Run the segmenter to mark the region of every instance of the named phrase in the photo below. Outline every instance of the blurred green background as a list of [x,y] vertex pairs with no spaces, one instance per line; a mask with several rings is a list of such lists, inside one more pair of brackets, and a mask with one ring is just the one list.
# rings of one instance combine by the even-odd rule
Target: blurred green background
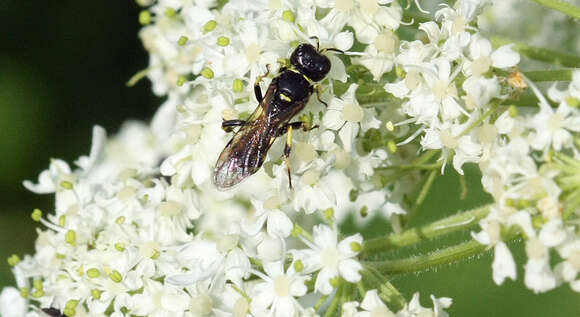
[[[152,96],[149,83],[145,79],[132,88],[125,87],[125,83],[133,74],[147,65],[147,57],[137,37],[139,8],[132,1],[112,1],[104,2],[64,0],[51,2],[4,0],[0,2],[0,113],[0,151],[2,158],[0,183],[2,202],[0,212],[0,287],[15,284],[5,258],[14,253],[21,255],[32,253],[36,233],[29,215],[34,207],[50,212],[53,200],[51,195],[36,195],[26,191],[21,184],[24,179],[36,180],[39,173],[47,167],[50,157],[62,158],[70,162],[89,151],[92,126],[98,124],[106,128],[109,134],[115,133],[125,119],[149,119],[162,100]],[[421,291],[423,306],[431,306],[429,295],[453,297],[454,303],[449,311],[452,316],[580,316],[580,297],[566,286],[542,295],[534,294],[523,286],[523,265],[525,261],[522,242],[509,245],[519,264],[518,282],[507,281],[499,288],[491,279],[491,253],[464,262],[441,267],[429,272],[396,276],[392,281],[409,299],[415,291]],[[481,187],[475,169],[468,169],[468,197],[460,201],[460,187],[455,171],[448,170],[445,176],[438,178],[418,217],[419,222],[431,221],[460,210],[476,207],[486,202],[489,197],[479,194]],[[456,236],[439,240],[429,246],[402,250],[400,255],[418,253],[436,245],[442,246],[458,240]],[[375,233],[384,233],[387,225],[378,221],[374,223]]]

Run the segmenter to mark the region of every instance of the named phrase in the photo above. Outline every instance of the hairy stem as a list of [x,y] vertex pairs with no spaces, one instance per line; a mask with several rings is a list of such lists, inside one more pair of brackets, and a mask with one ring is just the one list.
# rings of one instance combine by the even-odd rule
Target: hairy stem
[[410,223],[412,218],[416,215],[420,207],[423,203],[427,196],[432,186],[437,175],[440,174],[439,168],[430,171],[425,182],[421,188],[416,199],[415,203],[410,211],[407,216],[403,218],[403,226],[406,227]]
[[344,291],[344,287],[341,285],[336,291],[336,292],[329,305],[329,306],[323,316],[326,317],[334,316],[336,311],[337,311],[339,304],[340,306],[340,301],[342,297],[342,295]]
[[414,228],[395,234],[390,234],[385,236],[372,239],[365,241],[361,256],[367,256],[378,252],[382,252],[414,244],[440,236],[472,227],[477,224],[479,220],[487,216],[490,210],[488,205],[448,217],[418,228]]
[[572,81],[572,74],[573,70],[569,69],[563,69],[561,70],[550,70],[528,71],[523,73],[529,79],[535,82],[558,81]]
[[395,274],[416,272],[441,265],[455,262],[486,251],[488,247],[487,245],[483,245],[476,241],[472,240],[461,244],[439,250],[433,252],[425,255],[414,256],[409,258],[392,260],[369,262],[364,263],[364,265],[374,267],[380,272],[386,274]]
[[561,12],[575,19],[580,20],[580,8],[568,2],[560,0],[533,0],[541,5]]
[[389,282],[385,276],[384,276],[373,267],[367,266],[362,272],[363,278],[371,283],[378,291],[379,297],[385,301],[391,309],[392,308],[395,312],[404,307],[406,303],[405,299],[396,287]]
[[497,36],[491,36],[490,40],[495,47],[513,43],[515,44],[514,49],[521,54],[533,59],[553,64],[569,67],[580,67],[580,57],[561,52],[527,45],[527,44],[515,42],[509,39]]

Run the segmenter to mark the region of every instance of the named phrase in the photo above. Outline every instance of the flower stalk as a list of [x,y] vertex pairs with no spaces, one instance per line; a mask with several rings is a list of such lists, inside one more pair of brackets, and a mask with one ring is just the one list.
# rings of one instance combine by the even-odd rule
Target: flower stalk
[[442,236],[451,233],[467,229],[477,225],[479,221],[487,216],[490,211],[490,206],[489,205],[456,214],[421,227],[409,229],[400,233],[390,234],[365,241],[361,253],[361,257],[365,257],[382,252],[415,244]]
[[541,5],[561,12],[577,20],[580,20],[580,8],[568,2],[560,0],[532,0]]

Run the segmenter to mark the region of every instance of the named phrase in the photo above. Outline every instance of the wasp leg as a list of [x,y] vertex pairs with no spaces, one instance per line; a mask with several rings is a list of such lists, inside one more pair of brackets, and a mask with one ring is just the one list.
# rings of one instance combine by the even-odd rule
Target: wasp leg
[[221,126],[224,131],[228,132],[232,132],[234,127],[246,125],[246,120],[224,120]]
[[287,168],[289,183],[289,188],[291,189],[293,188],[291,180],[291,170],[289,158],[291,152],[293,129],[301,129],[304,131],[309,131],[313,129],[318,128],[318,124],[310,127],[308,123],[301,121],[296,122],[292,122],[287,124],[278,131],[277,137],[286,134],[286,142],[284,150],[284,155]]
[[278,137],[283,135],[287,133],[290,127],[293,129],[301,129],[304,131],[309,131],[311,130],[319,127],[318,125],[314,125],[311,128],[307,122],[300,121],[296,121],[298,122],[292,122],[287,124],[279,130],[276,136]]
[[255,82],[254,87],[255,96],[258,102],[261,103],[263,99],[262,90],[261,92],[260,83],[263,78],[268,76],[270,72],[270,65],[268,64],[266,65],[267,71],[264,75],[261,75],[257,77]]
[[316,39],[316,40],[317,46],[316,44],[317,51],[319,51],[320,43],[320,39],[316,36],[312,36],[308,38],[311,39]]
[[315,85],[315,87],[316,91],[315,91],[317,96],[317,100],[323,104],[326,108],[328,108],[328,104],[320,98],[322,92],[321,90],[321,86],[319,85]]
[[291,150],[292,142],[292,132],[293,128],[291,123],[286,126],[287,131],[287,135],[286,142],[284,150],[285,162],[286,162],[288,177],[289,183],[289,187],[292,191],[293,188],[291,178],[291,172],[290,161],[289,159]]

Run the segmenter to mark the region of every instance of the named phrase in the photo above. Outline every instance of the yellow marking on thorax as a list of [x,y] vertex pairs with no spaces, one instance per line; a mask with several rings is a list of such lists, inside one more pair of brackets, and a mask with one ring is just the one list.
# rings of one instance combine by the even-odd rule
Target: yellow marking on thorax
[[293,72],[297,73],[301,75],[307,80],[310,85],[314,85],[315,83],[315,82],[305,75],[301,73],[301,72],[294,68],[290,68],[286,69],[289,70]]
[[279,94],[279,95],[281,99],[288,102],[292,102],[292,99],[286,95],[282,93]]

